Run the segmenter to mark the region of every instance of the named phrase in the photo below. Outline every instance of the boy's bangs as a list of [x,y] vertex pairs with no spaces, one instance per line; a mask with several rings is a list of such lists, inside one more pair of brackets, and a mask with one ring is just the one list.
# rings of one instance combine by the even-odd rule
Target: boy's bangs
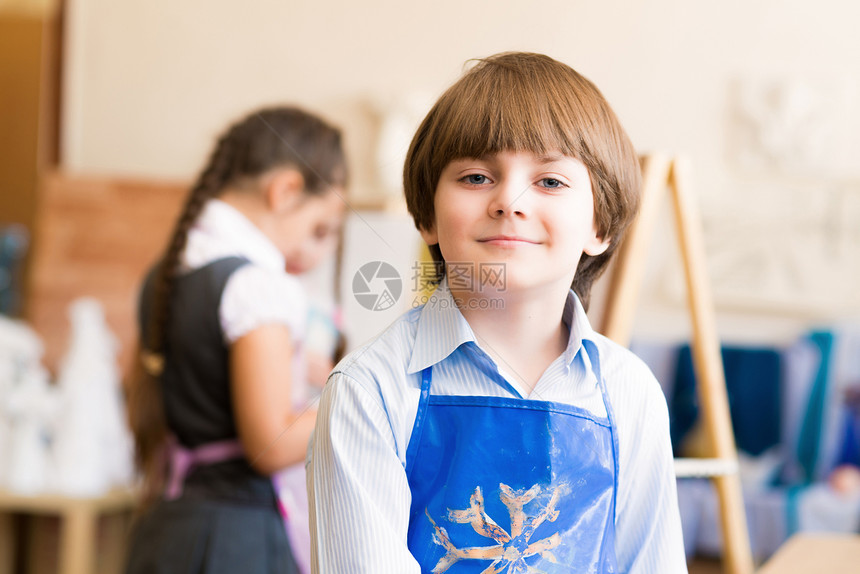
[[556,102],[560,95],[558,90],[539,81],[525,86],[522,77],[503,77],[494,82],[478,82],[468,90],[453,94],[447,113],[440,123],[436,140],[437,152],[444,164],[458,158],[469,157],[478,158],[504,151],[529,152],[540,155],[556,151],[577,158],[581,158],[581,145],[576,137],[578,131],[575,118],[560,117],[556,111],[570,108],[570,102]]

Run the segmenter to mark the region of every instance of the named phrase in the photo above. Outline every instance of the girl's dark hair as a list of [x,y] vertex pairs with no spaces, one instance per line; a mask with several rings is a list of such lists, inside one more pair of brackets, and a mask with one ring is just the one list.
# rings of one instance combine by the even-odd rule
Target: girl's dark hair
[[[404,186],[408,209],[418,229],[430,229],[435,221],[434,198],[441,173],[451,161],[463,158],[478,158],[504,151],[527,151],[537,154],[559,151],[585,163],[591,179],[598,236],[612,239],[609,248],[598,256],[581,255],[572,286],[587,310],[591,285],[604,270],[638,209],[640,190],[640,171],[635,150],[612,109],[595,85],[567,65],[541,54],[512,52],[499,54],[480,60],[441,96],[418,128],[408,151],[404,169]],[[444,275],[444,260],[438,245],[432,245],[429,250],[437,264],[437,280]]]
[[180,258],[186,244],[188,232],[209,199],[216,197],[228,187],[245,187],[270,170],[277,168],[294,168],[303,176],[306,194],[321,195],[333,187],[346,187],[347,167],[339,130],[313,115],[293,107],[274,107],[255,111],[231,126],[218,140],[204,168],[189,193],[155,275],[153,295],[147,328],[141,327],[141,339],[128,386],[130,426],[135,440],[135,460],[144,477],[145,501],[159,495],[164,479],[164,449],[168,433],[166,423],[160,377],[164,364],[166,332],[171,314],[171,292],[178,273]]

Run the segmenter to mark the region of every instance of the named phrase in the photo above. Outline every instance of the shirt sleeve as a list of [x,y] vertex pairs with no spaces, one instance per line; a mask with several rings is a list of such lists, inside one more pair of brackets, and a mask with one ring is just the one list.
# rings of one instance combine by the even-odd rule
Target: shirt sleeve
[[391,427],[380,397],[367,390],[354,379],[342,372],[335,372],[329,377],[320,401],[315,429],[309,449],[307,471],[312,552],[312,573],[340,573],[371,572],[381,574],[418,574],[421,569],[407,548],[407,535],[411,498],[405,470],[398,456]]
[[229,345],[256,328],[270,324],[282,324],[288,327],[294,340],[303,340],[307,313],[307,302],[304,290],[299,280],[285,273],[279,273],[250,263],[238,269],[231,275],[223,291],[219,310],[220,324],[226,341]]
[[616,413],[619,429],[620,469],[616,531],[616,552],[620,572],[632,574],[649,574],[655,572],[671,574],[687,572],[678,504],[676,481],[669,429],[668,410],[664,396],[658,382],[644,366],[636,384],[638,392],[629,393],[617,404]]

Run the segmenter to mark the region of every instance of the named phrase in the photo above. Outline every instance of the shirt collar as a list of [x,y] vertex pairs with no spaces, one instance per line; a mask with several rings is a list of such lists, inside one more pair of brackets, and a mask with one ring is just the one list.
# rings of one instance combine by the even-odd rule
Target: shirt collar
[[[474,333],[456,305],[448,287],[447,279],[443,279],[422,310],[418,322],[416,338],[407,372],[411,374],[420,371],[445,359],[456,349],[465,343],[476,342]],[[563,354],[564,364],[569,367],[582,346],[584,340],[595,341],[596,333],[592,328],[580,300],[574,292],[570,290],[565,305],[562,318],[564,325],[570,329],[568,344]]]
[[421,311],[414,347],[407,372],[411,374],[422,370],[443,360],[462,344],[476,341],[474,333],[456,305],[448,287],[447,278],[443,279]]
[[570,329],[570,333],[567,346],[563,354],[564,364],[569,367],[575,358],[585,340],[595,342],[596,338],[596,334],[591,325],[579,298],[571,288],[568,294],[562,318],[564,325]]
[[225,202],[218,199],[209,199],[189,233],[186,257],[189,267],[195,267],[201,264],[221,257],[236,256],[245,257],[255,264],[276,271],[284,272],[286,264],[284,256],[265,234],[239,211]]

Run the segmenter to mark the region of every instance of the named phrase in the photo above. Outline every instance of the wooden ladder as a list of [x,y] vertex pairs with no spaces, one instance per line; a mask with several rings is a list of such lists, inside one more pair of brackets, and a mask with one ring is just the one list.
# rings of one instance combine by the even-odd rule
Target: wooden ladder
[[715,324],[713,304],[708,282],[701,222],[689,191],[690,164],[682,158],[671,158],[660,153],[641,157],[643,182],[640,212],[617,256],[609,287],[601,332],[624,346],[629,344],[635,310],[645,268],[647,252],[667,189],[671,192],[678,238],[685,275],[692,329],[692,351],[704,427],[713,458],[701,459],[676,459],[675,468],[677,477],[708,476],[713,482],[718,496],[723,540],[723,569],[728,574],[751,574],[754,569],[738,472],[737,453],[732,429],[719,342]]

